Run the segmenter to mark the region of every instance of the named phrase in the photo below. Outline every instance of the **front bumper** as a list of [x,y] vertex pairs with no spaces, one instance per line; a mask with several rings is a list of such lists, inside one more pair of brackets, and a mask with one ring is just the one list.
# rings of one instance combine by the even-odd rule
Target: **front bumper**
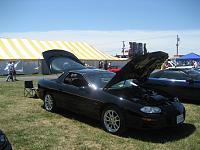
[[169,127],[174,127],[178,126],[184,122],[185,118],[185,109],[184,109],[181,111],[167,113],[157,114],[150,114],[136,115],[138,116],[131,114],[133,113],[128,113],[126,116],[126,121],[127,127],[131,127],[143,129],[159,129]]

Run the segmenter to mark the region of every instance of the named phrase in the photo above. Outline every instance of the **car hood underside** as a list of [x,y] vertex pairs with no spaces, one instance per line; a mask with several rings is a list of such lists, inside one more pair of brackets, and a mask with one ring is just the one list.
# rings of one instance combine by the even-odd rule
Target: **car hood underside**
[[148,53],[145,55],[141,55],[133,58],[118,72],[116,74],[109,82],[105,87],[106,89],[119,82],[122,81],[129,79],[136,79],[140,82],[141,82],[147,79],[152,71],[156,69],[156,67],[160,67],[163,62],[168,58],[168,54],[161,51],[159,51],[157,52]]

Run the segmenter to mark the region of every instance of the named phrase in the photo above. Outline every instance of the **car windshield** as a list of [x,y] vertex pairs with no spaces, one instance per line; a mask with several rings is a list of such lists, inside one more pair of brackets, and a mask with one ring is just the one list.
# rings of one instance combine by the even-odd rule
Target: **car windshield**
[[[97,87],[100,88],[104,88],[109,81],[114,77],[115,73],[98,73],[94,74],[87,74],[87,78],[89,82],[89,83],[93,84]],[[133,86],[137,86],[138,85],[134,83],[132,79],[128,79],[130,80],[125,80],[117,83],[110,87],[114,89],[129,87]]]
[[89,82],[90,83],[95,85],[96,87],[101,88],[105,87],[106,84],[114,77],[115,73],[106,72],[105,74],[105,72],[101,73],[99,72],[95,74],[87,74],[87,79]]
[[128,79],[130,80],[125,80],[117,83],[110,87],[113,89],[126,88],[126,87],[139,86],[133,82],[133,79]]

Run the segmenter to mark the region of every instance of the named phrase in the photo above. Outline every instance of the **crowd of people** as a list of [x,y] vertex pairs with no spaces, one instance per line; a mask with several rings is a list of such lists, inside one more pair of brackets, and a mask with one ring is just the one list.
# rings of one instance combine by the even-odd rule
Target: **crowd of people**
[[198,68],[200,65],[200,61],[191,60],[188,60],[184,61],[179,61],[177,62],[177,66],[193,66],[194,68]]
[[161,70],[168,69],[166,68],[173,67],[188,66],[192,66],[194,68],[199,68],[200,66],[200,61],[190,60],[184,61],[180,61],[174,62],[169,59],[167,59],[161,66]]
[[11,82],[16,81],[17,81],[16,76],[15,63],[14,61],[10,61],[7,66],[8,67],[6,67],[8,71],[8,75],[6,79],[6,82],[13,81]]
[[101,61],[99,61],[99,69],[105,69],[106,70],[110,68],[111,66],[111,62],[108,63],[108,61],[106,59],[105,62]]

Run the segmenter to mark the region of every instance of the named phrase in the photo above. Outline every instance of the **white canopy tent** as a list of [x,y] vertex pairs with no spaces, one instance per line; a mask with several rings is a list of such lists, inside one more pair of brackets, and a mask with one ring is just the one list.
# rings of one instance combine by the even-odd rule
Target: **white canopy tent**
[[9,61],[15,61],[16,65],[16,70],[20,73],[24,74],[31,73],[37,73],[46,68],[44,62],[42,61],[43,59],[42,52],[53,49],[60,49],[68,51],[72,53],[78,57],[81,60],[92,65],[97,65],[99,60],[105,60],[112,61],[117,63],[121,60],[124,60],[119,58],[111,56],[105,53],[98,50],[92,46],[85,42],[78,42],[56,41],[44,41],[25,39],[16,39],[4,38],[0,38],[0,74],[6,74],[7,72],[5,69],[8,62]]

